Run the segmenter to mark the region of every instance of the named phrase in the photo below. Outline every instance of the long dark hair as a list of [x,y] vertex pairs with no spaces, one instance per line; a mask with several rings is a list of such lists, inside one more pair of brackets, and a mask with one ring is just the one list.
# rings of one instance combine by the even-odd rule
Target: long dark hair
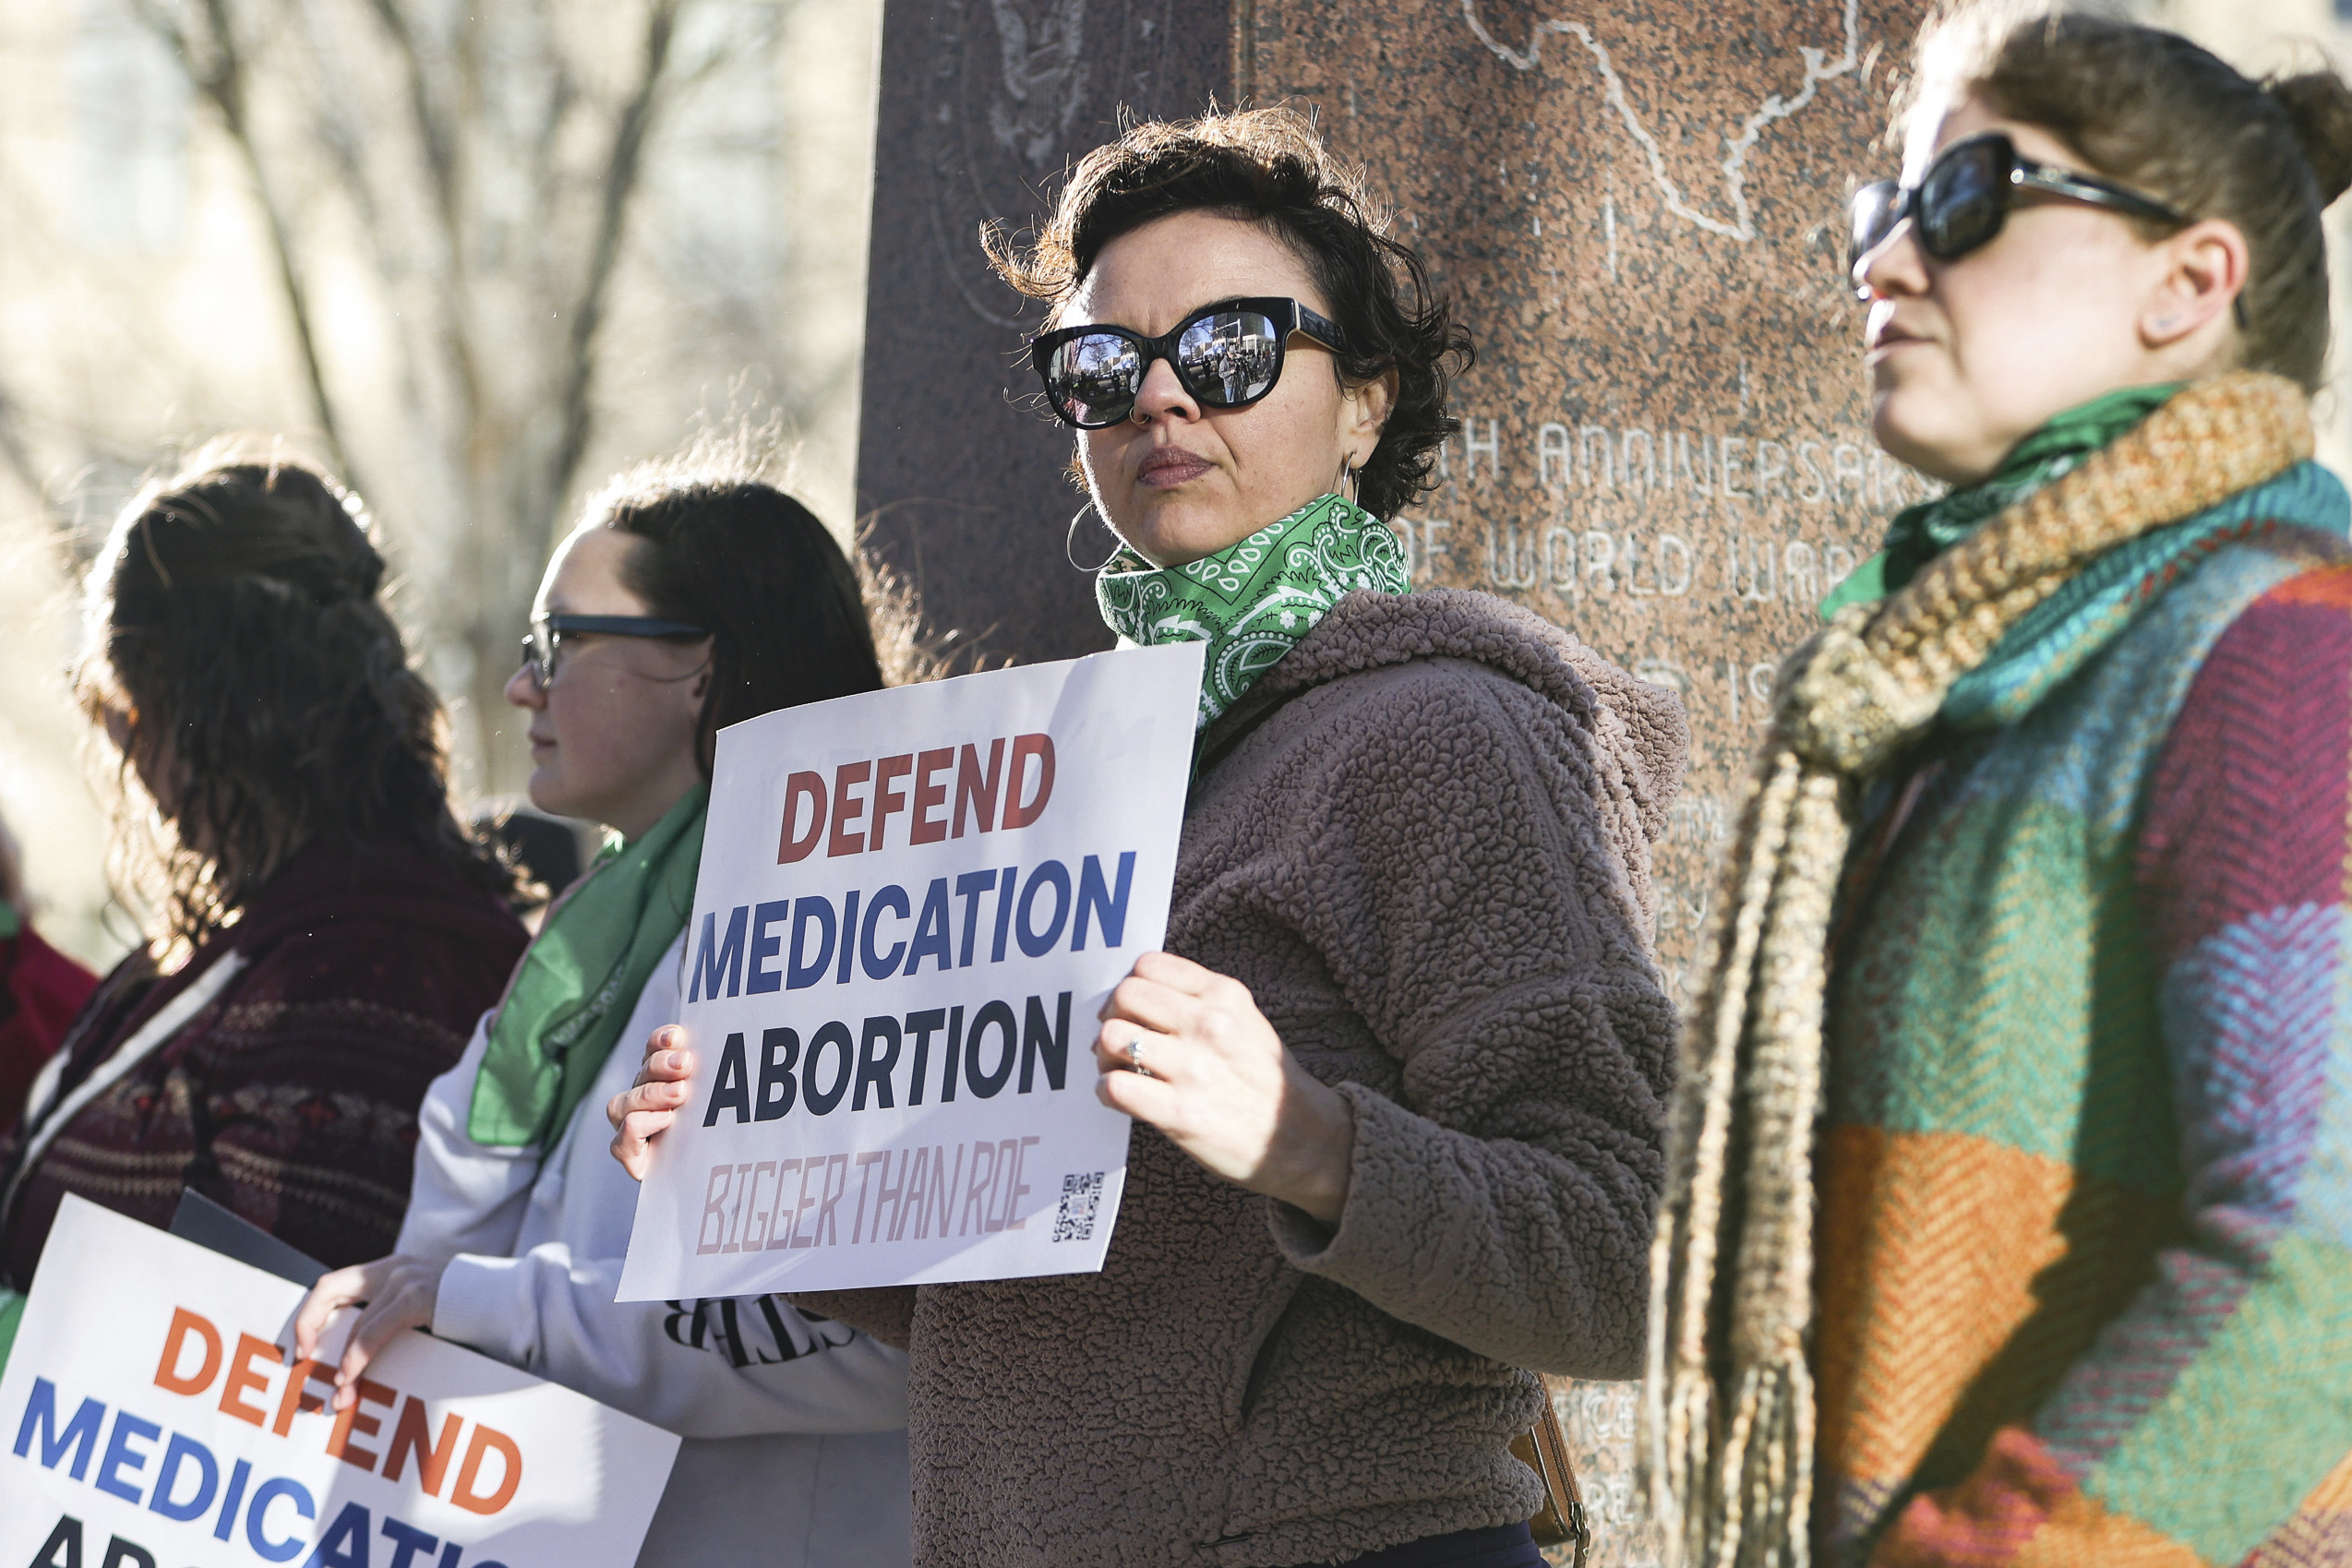
[[400,848],[446,865],[485,890],[508,892],[513,875],[457,820],[447,796],[447,720],[438,695],[410,665],[401,634],[378,595],[385,569],[360,498],[318,471],[274,456],[249,461],[221,444],[199,450],[176,475],[149,484],[120,515],[87,581],[86,642],[74,672],[75,691],[94,722],[114,708],[128,713],[130,735],[118,770],[117,879],[162,919],[162,946],[195,946],[228,923],[298,847],[322,834],[359,848]]
[[1015,290],[1058,306],[1074,293],[1110,242],[1158,218],[1202,209],[1262,227],[1296,253],[1320,289],[1347,342],[1334,365],[1342,386],[1359,388],[1393,370],[1398,378],[1398,393],[1374,449],[1358,475],[1360,503],[1386,521],[1430,489],[1438,449],[1459,425],[1446,411],[1450,383],[1473,359],[1470,337],[1432,286],[1423,264],[1412,247],[1390,236],[1357,175],[1330,157],[1310,121],[1292,109],[1273,108],[1210,114],[1190,121],[1139,123],[1079,161],[1062,189],[1054,211],[1030,246],[1017,246],[995,225],[983,230],[983,243],[997,271]]
[[830,533],[804,505],[744,468],[690,458],[648,463],[619,474],[587,504],[585,524],[613,528],[638,542],[621,561],[621,580],[654,616],[706,628],[712,634],[712,674],[697,727],[697,760],[709,778],[718,729],[779,709],[880,688],[886,684],[859,576]]

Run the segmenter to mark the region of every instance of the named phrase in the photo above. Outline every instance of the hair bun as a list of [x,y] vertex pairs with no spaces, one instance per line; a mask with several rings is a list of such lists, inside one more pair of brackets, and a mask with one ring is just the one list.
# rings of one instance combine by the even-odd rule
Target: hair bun
[[[300,596],[321,607],[374,599],[386,570],[381,556],[364,543],[357,551],[347,553],[316,552],[264,564],[257,563],[243,566],[242,572],[288,593]],[[235,569],[222,576],[240,575]]]
[[2287,114],[2295,137],[2320,186],[2322,207],[2332,203],[2352,185],[2352,88],[2333,71],[2320,70],[2268,80],[2263,90]]
[[359,558],[350,563],[343,576],[346,589],[351,597],[365,600],[373,599],[380,587],[385,570],[385,563],[381,555],[370,546]]

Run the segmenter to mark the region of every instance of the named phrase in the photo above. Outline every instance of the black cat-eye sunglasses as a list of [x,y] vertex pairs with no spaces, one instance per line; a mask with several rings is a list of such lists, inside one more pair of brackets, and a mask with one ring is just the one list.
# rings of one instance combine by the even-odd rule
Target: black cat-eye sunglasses
[[[2184,226],[2194,220],[2168,204],[2101,177],[2029,160],[2020,155],[2006,133],[1990,132],[1960,140],[1937,157],[1915,186],[1885,180],[1862,187],[1850,199],[1850,273],[1906,219],[1912,220],[1920,246],[1930,257],[1948,263],[1987,245],[2001,232],[2018,190],[2036,190],[2160,221]],[[1867,299],[1871,291],[1856,277],[1856,295]]]
[[1196,311],[1162,337],[1150,338],[1117,325],[1082,325],[1049,330],[1029,340],[1030,355],[1053,410],[1065,423],[1081,429],[1104,429],[1130,417],[1151,363],[1167,359],[1188,393],[1206,408],[1245,408],[1270,393],[1282,372],[1288,338],[1294,331],[1336,353],[1343,347],[1338,325],[1290,298],[1256,297],[1223,301]]

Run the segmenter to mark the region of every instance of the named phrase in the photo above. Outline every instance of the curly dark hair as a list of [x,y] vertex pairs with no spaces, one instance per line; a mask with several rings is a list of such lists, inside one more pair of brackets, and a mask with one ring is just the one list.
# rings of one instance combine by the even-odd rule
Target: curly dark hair
[[86,645],[73,671],[76,694],[92,721],[126,720],[114,847],[119,880],[162,920],[157,946],[184,952],[224,927],[300,846],[322,834],[363,849],[402,849],[441,863],[503,898],[514,891],[514,873],[457,818],[448,797],[446,715],[438,695],[410,665],[402,637],[378,593],[385,569],[360,499],[318,471],[273,455],[247,460],[235,443],[208,446],[171,478],[149,483],[120,515],[86,582]]
[[1159,218],[1201,209],[1260,225],[1289,246],[1307,268],[1347,341],[1334,366],[1343,387],[1362,387],[1394,370],[1398,390],[1378,444],[1358,476],[1360,503],[1386,521],[1430,489],[1437,450],[1459,425],[1446,411],[1449,382],[1472,362],[1470,339],[1433,288],[1414,249],[1387,235],[1386,214],[1374,211],[1356,172],[1335,163],[1308,119],[1292,110],[1277,108],[1211,114],[1191,121],[1138,123],[1075,164],[1043,230],[1027,248],[1018,247],[996,224],[983,228],[983,243],[998,273],[1020,293],[1058,306],[1074,293],[1109,242]]

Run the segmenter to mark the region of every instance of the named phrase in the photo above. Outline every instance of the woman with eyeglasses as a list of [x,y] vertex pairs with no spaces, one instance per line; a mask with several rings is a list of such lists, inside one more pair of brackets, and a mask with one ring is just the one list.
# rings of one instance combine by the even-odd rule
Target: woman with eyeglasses
[[[1672,694],[1636,681],[1529,612],[1482,593],[1411,587],[1388,521],[1425,490],[1447,418],[1446,380],[1468,347],[1409,249],[1384,235],[1302,116],[1266,110],[1137,127],[1080,162],[1034,249],[997,254],[1005,276],[1052,310],[1032,356],[1120,550],[1097,579],[1103,616],[1132,642],[1206,641],[1197,756],[1167,940],[1111,993],[1095,1044],[1100,1097],[1137,1120],[1118,1227],[1099,1275],[835,1294],[819,1307],[908,1348],[918,1558],[934,1564],[1539,1565],[1528,1526],[1544,1490],[1510,1451],[1543,1408],[1536,1371],[1622,1379],[1637,1370],[1674,1022],[1651,945],[1650,850],[1683,767],[1684,717]],[[625,1161],[673,1114],[689,1052],[657,1042],[643,1083],[614,1107]]]
[[602,1107],[629,1084],[648,1033],[678,1016],[716,731],[776,709],[879,688],[884,681],[857,575],[822,524],[725,445],[621,474],[595,497],[549,564],[509,700],[528,718],[534,805],[606,828],[606,852],[557,904],[456,1068],[433,1084],[422,1113],[414,1200],[393,1254],[322,1277],[295,1321],[306,1357],[340,1308],[363,1307],[336,1371],[338,1410],[369,1398],[368,1361],[403,1329],[426,1329],[670,1430],[685,1438],[640,1560],[665,1568],[860,1568],[909,1560],[905,1355],[862,1334],[774,1299],[616,1303],[635,1206],[635,1187],[606,1156]]
[[88,573],[84,649],[72,670],[75,693],[114,752],[113,857],[120,896],[146,918],[145,940],[81,1006],[0,1150],[0,1348],[4,1352],[62,1202],[69,1192],[158,1227],[169,1227],[186,1189],[203,1194],[317,1260],[338,1266],[381,1253],[396,1237],[407,1202],[419,1104],[429,1083],[457,1060],[474,1018],[495,999],[526,938],[506,905],[513,876],[462,828],[446,794],[445,718],[438,698],[414,671],[381,591],[385,565],[360,499],[312,468],[227,442],[202,449],[174,476],[146,485],[122,513]]
[[1689,1032],[1653,1311],[1650,1460],[1658,1502],[1696,1561],[1958,1565],[2345,1562],[2352,1448],[2352,564],[2346,489],[2310,457],[2330,312],[2323,209],[2352,182],[2352,89],[2328,72],[2257,83],[2178,35],[2099,17],[1962,11],[1927,30],[1902,113],[1905,177],[1855,197],[1854,233],[1877,438],[1951,491],[1895,518],[1881,555],[1824,606],[1830,624],[1790,659],[1727,874],[1709,975]]

